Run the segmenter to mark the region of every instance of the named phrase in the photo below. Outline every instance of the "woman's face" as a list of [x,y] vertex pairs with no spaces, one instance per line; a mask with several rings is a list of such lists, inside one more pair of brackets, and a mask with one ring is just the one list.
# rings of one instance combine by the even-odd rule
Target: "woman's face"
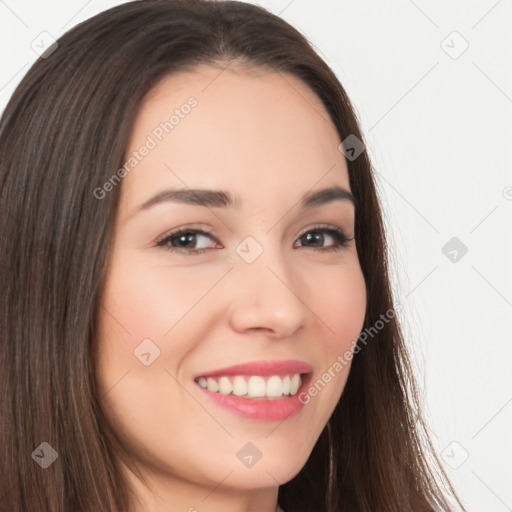
[[[292,75],[230,68],[223,71],[205,66],[164,79],[145,99],[135,123],[126,158],[133,165],[120,182],[120,201],[115,222],[115,238],[101,303],[97,371],[104,409],[160,496],[172,491],[173,503],[209,511],[231,491],[241,503],[273,490],[294,477],[302,469],[342,393],[351,366],[345,355],[362,329],[366,302],[365,284],[353,239],[341,245],[333,229],[353,238],[355,210],[351,201],[334,193],[304,205],[304,197],[333,186],[350,191],[346,160],[338,148],[340,139],[321,102],[309,88]],[[186,196],[173,201],[171,196],[140,207],[162,191],[181,191]],[[224,191],[206,197],[203,205],[191,191]],[[299,373],[303,384],[294,397],[276,397],[296,390]],[[229,370],[224,368],[258,362],[264,364]],[[226,204],[224,193],[235,203]],[[316,393],[307,391],[317,382]],[[219,368],[221,376],[210,377]]]

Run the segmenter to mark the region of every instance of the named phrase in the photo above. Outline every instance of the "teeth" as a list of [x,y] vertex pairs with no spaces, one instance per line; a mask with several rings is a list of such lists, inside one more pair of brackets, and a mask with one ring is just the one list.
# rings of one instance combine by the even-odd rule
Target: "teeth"
[[264,397],[266,394],[266,384],[264,378],[260,376],[251,376],[249,379],[247,396],[250,398]]
[[287,375],[283,378],[282,383],[282,392],[284,395],[288,395],[290,392],[290,386],[291,380],[289,375]]
[[221,377],[218,384],[219,392],[224,395],[228,395],[232,392],[233,388],[231,381],[226,377]]
[[217,380],[216,380],[212,378],[208,378],[207,381],[207,389],[214,392],[218,392],[219,390],[219,386]]
[[248,385],[246,380],[241,376],[236,376],[233,381],[233,394],[237,396],[242,396],[247,394],[248,390]]
[[282,391],[283,387],[281,378],[277,376],[273,376],[268,379],[267,384],[266,392],[267,396],[272,397],[279,397],[283,395]]
[[300,374],[294,374],[291,380],[290,388],[290,392],[292,395],[296,394],[298,389],[299,389],[301,383]]
[[276,375],[266,377],[260,376],[231,376],[209,377],[207,378],[201,377],[196,381],[202,388],[225,395],[231,394],[248,398],[268,398],[273,399],[296,394],[302,382],[301,375],[298,373],[284,376]]

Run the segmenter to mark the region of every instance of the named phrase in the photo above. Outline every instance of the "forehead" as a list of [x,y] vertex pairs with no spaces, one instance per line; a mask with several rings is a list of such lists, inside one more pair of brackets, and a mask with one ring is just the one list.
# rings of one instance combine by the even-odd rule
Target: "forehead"
[[321,101],[307,85],[293,75],[261,69],[249,69],[238,67],[224,69],[210,66],[201,66],[191,71],[181,72],[163,79],[148,94],[142,103],[134,125],[127,153],[127,159],[145,145],[152,147],[123,180],[123,200],[130,206],[163,187],[188,187],[232,190],[234,194],[242,198],[257,194],[282,199],[283,195],[302,196],[307,189],[339,185],[349,188],[348,173],[345,158],[338,148],[341,140]]

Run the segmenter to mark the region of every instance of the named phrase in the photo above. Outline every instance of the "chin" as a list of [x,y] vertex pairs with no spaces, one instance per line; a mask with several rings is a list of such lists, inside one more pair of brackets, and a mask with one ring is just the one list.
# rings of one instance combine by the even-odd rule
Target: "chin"
[[[251,468],[239,467],[230,474],[223,483],[223,487],[237,489],[243,489],[247,490],[252,489],[261,489],[277,487],[286,483],[291,480],[300,472],[304,464],[291,464],[287,461],[267,461],[266,465],[261,458],[257,464]],[[218,478],[219,471],[216,467],[213,474]]]

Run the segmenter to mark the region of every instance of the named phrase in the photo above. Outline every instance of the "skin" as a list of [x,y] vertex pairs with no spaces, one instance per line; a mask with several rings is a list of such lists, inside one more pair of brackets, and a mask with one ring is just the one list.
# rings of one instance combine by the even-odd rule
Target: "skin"
[[[362,329],[367,295],[354,239],[337,251],[325,250],[336,242],[328,233],[316,243],[301,236],[319,224],[342,229],[349,238],[354,236],[355,207],[348,201],[339,200],[303,211],[297,206],[304,193],[335,185],[350,189],[346,161],[339,149],[340,139],[324,107],[313,91],[294,76],[232,65],[220,74],[218,68],[204,66],[163,79],[146,97],[136,119],[127,155],[140,148],[154,129],[192,95],[199,103],[122,181],[115,226],[114,244],[101,300],[97,362],[97,378],[106,415],[126,443],[131,458],[139,464],[148,485],[147,489],[130,471],[124,469],[137,495],[136,510],[146,512],[194,511],[203,512],[275,512],[279,485],[289,481],[302,469],[341,395],[350,369],[350,362],[295,416],[276,422],[243,418],[214,404],[193,380],[196,375],[227,366],[258,360],[296,359],[310,363],[314,369],[313,383],[351,346]],[[164,188],[189,188],[226,190],[241,200],[240,209],[194,206],[167,201],[131,215],[138,206]],[[178,227],[190,227],[212,230],[174,253],[155,244]],[[235,247],[249,235],[263,248],[263,253],[250,265],[237,254]],[[147,367],[132,353],[146,337],[159,347],[160,355]],[[261,451],[263,457],[249,469],[240,462],[236,453],[249,441]],[[207,248],[203,254],[189,254],[193,248]]]

